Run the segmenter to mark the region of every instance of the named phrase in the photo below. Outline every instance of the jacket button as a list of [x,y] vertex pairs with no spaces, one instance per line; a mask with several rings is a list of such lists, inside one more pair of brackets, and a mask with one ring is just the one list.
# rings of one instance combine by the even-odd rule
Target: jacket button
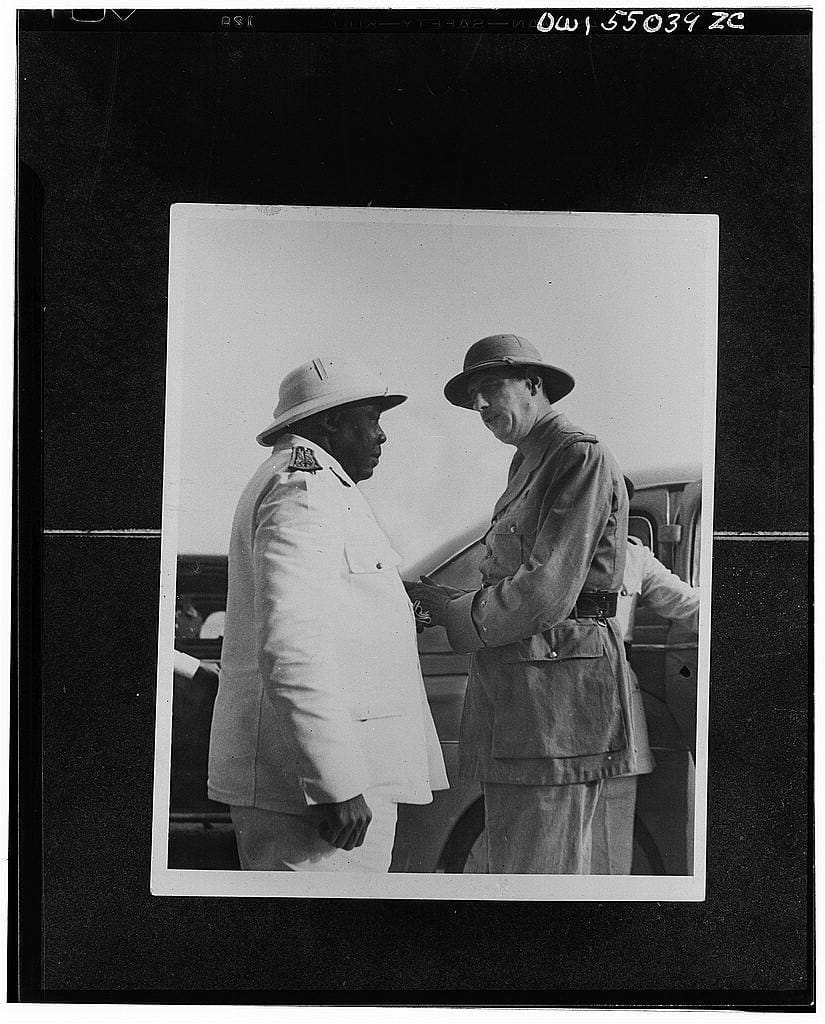
[[516,531],[516,527],[515,526],[511,526],[510,528],[510,532],[513,533],[517,532]]
[[551,651],[549,656],[551,659],[555,659],[558,657],[558,653],[555,651]]
[[380,570],[381,568],[382,570],[383,566],[381,562],[377,562],[376,564],[376,568]]

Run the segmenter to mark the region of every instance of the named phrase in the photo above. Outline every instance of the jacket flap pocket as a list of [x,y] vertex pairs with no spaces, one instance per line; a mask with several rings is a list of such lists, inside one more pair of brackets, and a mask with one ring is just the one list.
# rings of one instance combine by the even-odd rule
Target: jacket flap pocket
[[359,542],[346,542],[345,547],[345,557],[351,573],[377,573],[387,569],[395,568],[401,561],[400,555],[388,546],[380,547]]
[[547,661],[554,662],[572,659],[593,658],[600,658],[605,653],[604,636],[604,627],[593,620],[567,620],[550,629],[512,645],[512,651],[508,648],[506,662],[533,661]]
[[487,536],[520,535],[522,531],[518,520],[514,515],[506,518],[496,520],[491,523]]

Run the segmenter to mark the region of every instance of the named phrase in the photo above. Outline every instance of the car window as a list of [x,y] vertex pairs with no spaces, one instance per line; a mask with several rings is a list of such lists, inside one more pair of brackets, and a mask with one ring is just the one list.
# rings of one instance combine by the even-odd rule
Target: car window
[[225,599],[222,595],[190,593],[177,594],[175,618],[175,640],[219,639],[223,637],[225,617]]
[[227,559],[221,556],[180,556],[178,560],[176,585],[175,636],[176,643],[190,644],[202,641],[220,641],[224,633],[227,581]]
[[654,534],[653,523],[647,517],[639,515],[630,515],[628,519],[628,535],[636,538],[640,540],[644,546],[653,551]]

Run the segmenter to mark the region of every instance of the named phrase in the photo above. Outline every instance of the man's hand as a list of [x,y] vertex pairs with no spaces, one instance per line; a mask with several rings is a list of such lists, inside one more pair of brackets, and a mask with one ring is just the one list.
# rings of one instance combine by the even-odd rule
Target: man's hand
[[334,847],[346,850],[351,850],[362,845],[373,814],[361,793],[357,796],[343,802],[318,804],[310,806],[310,812],[317,822],[320,836]]
[[412,604],[415,621],[416,632],[420,634],[423,633],[426,627],[432,625],[432,621],[429,613],[424,612],[419,601],[414,601]]
[[432,625],[446,625],[446,606],[455,596],[459,596],[462,592],[440,586],[422,578],[423,582],[419,583],[404,581],[408,596],[414,607],[417,601],[423,613],[428,614]]

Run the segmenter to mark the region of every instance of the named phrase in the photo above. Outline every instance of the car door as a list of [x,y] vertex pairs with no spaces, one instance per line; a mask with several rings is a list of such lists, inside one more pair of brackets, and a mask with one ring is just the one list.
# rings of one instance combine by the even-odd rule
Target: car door
[[[654,772],[638,779],[633,874],[691,874],[693,869],[693,851],[697,678],[697,637],[694,631],[640,606],[637,612],[632,645],[631,662],[642,690],[650,744],[657,764]],[[688,583],[698,582],[701,493],[699,482],[667,484],[638,488],[631,505],[630,532],[653,550],[659,560]]]

